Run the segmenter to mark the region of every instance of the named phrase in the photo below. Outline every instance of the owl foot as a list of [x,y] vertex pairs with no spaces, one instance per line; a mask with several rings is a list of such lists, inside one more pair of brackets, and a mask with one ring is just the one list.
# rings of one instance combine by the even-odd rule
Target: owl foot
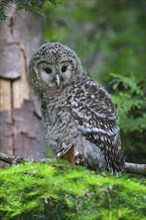
[[76,152],[75,155],[75,164],[78,165],[83,165],[84,163],[84,159],[83,154],[79,153],[81,152]]

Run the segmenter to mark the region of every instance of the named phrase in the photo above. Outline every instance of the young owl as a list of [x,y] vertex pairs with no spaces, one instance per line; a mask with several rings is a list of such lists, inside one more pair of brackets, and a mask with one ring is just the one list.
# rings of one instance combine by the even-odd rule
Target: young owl
[[75,53],[68,47],[59,43],[47,43],[42,45],[37,52],[33,54],[29,66],[28,75],[28,79],[32,87],[34,92],[39,98],[42,108],[42,114],[46,130],[46,134],[49,144],[55,151],[58,157],[68,158],[67,155],[73,158],[67,159],[79,164],[95,170],[108,170],[114,173],[118,173],[122,171],[124,167],[124,163],[119,132],[119,129],[116,122],[118,117],[113,103],[110,96],[101,85],[90,79],[84,72],[79,59]]

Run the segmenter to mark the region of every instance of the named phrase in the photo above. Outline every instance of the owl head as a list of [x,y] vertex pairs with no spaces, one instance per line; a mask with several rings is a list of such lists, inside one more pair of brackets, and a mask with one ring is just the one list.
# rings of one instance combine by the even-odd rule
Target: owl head
[[79,59],[75,53],[74,51],[73,51],[68,47],[59,43],[46,43],[41,46],[32,56],[31,60],[30,61],[28,72],[28,77],[29,81],[33,88],[36,93],[46,87],[57,89],[66,85],[72,81],[73,81],[79,76],[83,75],[83,72],[81,64]]

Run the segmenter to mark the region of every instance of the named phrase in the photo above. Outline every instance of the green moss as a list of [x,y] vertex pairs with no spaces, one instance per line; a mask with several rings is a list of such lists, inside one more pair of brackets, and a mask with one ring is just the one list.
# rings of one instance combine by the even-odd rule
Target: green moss
[[87,220],[91,219],[96,220],[111,220],[128,220],[129,216],[134,220],[144,219],[146,207],[146,201],[144,179],[129,178],[128,176],[116,177],[109,174],[97,174],[84,168],[76,166],[63,162],[57,162],[59,163],[47,164],[42,164],[30,163],[23,165],[18,165],[1,170],[0,175],[0,215],[3,220],[9,219],[13,219],[17,220],[22,219],[50,219],[48,220],[71,219]]

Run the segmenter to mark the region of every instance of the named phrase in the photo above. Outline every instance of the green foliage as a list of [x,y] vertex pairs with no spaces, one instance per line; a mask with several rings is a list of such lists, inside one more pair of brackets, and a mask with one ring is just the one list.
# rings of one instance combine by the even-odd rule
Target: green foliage
[[[22,0],[24,1],[20,0],[1,0],[0,3],[0,19],[1,21],[6,19],[7,18],[6,11],[9,6],[14,3],[17,5],[17,10],[21,10],[24,9],[25,11],[32,12],[38,14],[42,16],[46,16],[45,15],[43,8],[43,1],[39,0]],[[46,2],[52,3],[54,6],[59,1],[55,0],[46,0]]]
[[139,81],[132,73],[125,76],[115,74],[111,74],[111,76],[115,78],[112,82],[112,88],[114,93],[113,95],[113,99],[117,106],[117,110],[119,114],[120,118],[120,124],[122,140],[123,146],[125,146],[125,155],[128,159],[128,157],[132,160],[139,162],[145,163],[145,157],[141,158],[140,154],[146,155],[145,140],[144,142],[146,131],[146,120],[145,105],[146,101],[145,92],[146,79]]
[[33,219],[37,220],[61,220],[66,219],[89,220],[129,220],[129,215],[131,220],[144,220],[146,212],[145,180],[143,179],[128,178],[128,176],[118,177],[111,176],[110,174],[97,174],[84,168],[76,166],[63,162],[57,162],[59,163],[47,164],[42,164],[30,163],[23,165],[18,165],[3,169],[0,173],[0,216],[2,220],[14,219],[19,220]]

